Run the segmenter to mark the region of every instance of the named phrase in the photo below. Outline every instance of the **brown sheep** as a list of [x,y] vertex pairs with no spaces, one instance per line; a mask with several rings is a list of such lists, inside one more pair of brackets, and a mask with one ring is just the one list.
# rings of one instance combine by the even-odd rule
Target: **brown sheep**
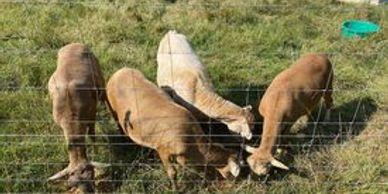
[[276,142],[277,136],[282,131],[282,122],[293,123],[302,116],[310,113],[320,100],[322,96],[328,111],[326,117],[332,105],[332,84],[333,76],[332,65],[326,55],[312,53],[303,56],[293,65],[276,76],[266,91],[259,105],[259,112],[264,118],[264,123],[260,146],[257,148],[246,146],[246,150],[253,154],[246,159],[250,167],[256,174],[260,175],[268,173],[268,164],[284,169],[289,168],[275,159],[272,154],[272,150]]
[[48,181],[54,181],[66,179],[70,187],[80,187],[85,192],[91,192],[94,190],[93,181],[93,168],[87,157],[85,142],[85,135],[88,133],[94,135],[96,114],[96,107],[98,99],[104,100],[104,79],[98,62],[96,58],[88,47],[79,43],[73,43],[65,46],[58,51],[57,67],[50,79],[48,85],[49,95],[52,100],[54,121],[62,128],[68,145],[69,163],[66,168],[48,179]]
[[232,175],[236,177],[239,173],[240,168],[238,164],[237,153],[212,143],[205,136],[202,130],[191,113],[182,107],[174,103],[172,99],[161,89],[146,79],[140,71],[128,68],[123,68],[113,74],[108,82],[106,90],[110,108],[124,132],[135,142],[140,145],[153,149],[157,151],[171,181],[174,189],[176,188],[176,169],[174,166],[175,162],[184,167],[196,166],[198,171],[203,166],[207,164],[219,172],[222,176],[226,178]]

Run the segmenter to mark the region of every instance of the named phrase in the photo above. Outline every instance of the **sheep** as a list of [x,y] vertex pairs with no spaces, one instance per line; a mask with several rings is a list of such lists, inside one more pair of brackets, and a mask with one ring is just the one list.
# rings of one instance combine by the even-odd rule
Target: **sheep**
[[[184,100],[186,102],[181,104],[194,113],[194,114],[200,121],[202,117],[195,113],[200,112],[209,117],[218,120],[226,125],[231,132],[239,133],[244,137],[248,139],[252,139],[252,134],[251,130],[253,127],[254,117],[252,113],[250,112],[252,108],[250,105],[242,108],[231,102],[224,99],[215,93],[212,83],[204,66],[191,47],[185,36],[174,31],[169,31],[163,38],[160,43],[158,50],[157,57],[158,68],[157,69],[157,83],[159,87],[166,88],[174,91],[178,95],[177,97]],[[199,110],[197,111],[193,111],[192,107]]]
[[247,151],[253,154],[246,159],[250,167],[257,175],[262,175],[268,173],[268,164],[279,168],[288,170],[289,168],[274,158],[272,154],[272,149],[276,141],[277,135],[283,130],[281,124],[284,122],[293,123],[302,116],[310,113],[320,100],[323,97],[328,116],[333,103],[332,94],[332,86],[333,74],[332,65],[326,55],[314,53],[310,53],[303,56],[293,65],[276,76],[266,91],[261,101],[258,109],[260,113],[264,118],[264,125],[260,145],[257,149],[249,146],[244,147]]
[[174,166],[175,162],[184,167],[197,166],[196,170],[200,170],[207,164],[211,165],[210,167],[217,171],[225,178],[229,178],[238,176],[240,169],[236,152],[224,148],[219,145],[211,143],[207,138],[193,116],[189,111],[177,104],[161,89],[145,78],[143,74],[138,70],[125,67],[119,70],[111,76],[106,87],[107,96],[110,108],[118,124],[126,135],[127,135],[137,144],[156,150],[171,181],[173,189],[176,189],[176,180],[177,172]]
[[89,48],[83,44],[79,43],[71,43],[61,48],[58,53],[56,70],[50,78],[48,84],[49,95],[52,100],[52,113],[54,121],[63,129],[64,135],[67,142],[69,159],[69,164],[65,169],[50,177],[48,181],[56,181],[66,179],[70,187],[77,187],[82,188],[83,192],[94,192],[94,184],[92,181],[94,177],[93,166],[89,161],[87,156],[85,142],[85,135],[88,133],[94,136],[96,113],[96,105],[99,98],[103,102],[105,97],[104,86],[104,79],[98,61]]

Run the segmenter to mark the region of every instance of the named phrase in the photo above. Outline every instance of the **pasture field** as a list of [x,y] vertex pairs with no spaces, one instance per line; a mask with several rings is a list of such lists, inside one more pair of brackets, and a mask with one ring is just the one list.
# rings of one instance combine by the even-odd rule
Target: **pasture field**
[[[0,0],[0,193],[20,192],[27,193],[62,192],[63,188],[46,183],[45,179],[64,168],[67,162],[66,144],[60,128],[53,122],[51,114],[51,103],[48,96],[47,83],[56,66],[56,55],[59,48],[71,42],[81,42],[89,45],[99,60],[106,80],[117,70],[125,66],[139,69],[152,81],[156,80],[156,54],[159,41],[168,30],[173,29],[186,35],[207,68],[216,89],[222,96],[240,105],[252,104],[258,123],[255,130],[255,140],[247,143],[257,144],[261,129],[257,108],[261,96],[275,75],[293,63],[301,54],[309,52],[327,52],[334,65],[334,109],[330,122],[319,122],[319,107],[314,114],[298,123],[293,129],[293,134],[280,143],[288,148],[288,153],[279,158],[293,169],[288,172],[273,169],[267,177],[244,176],[234,181],[219,181],[205,185],[199,182],[186,191],[196,193],[388,193],[388,5],[379,6],[344,4],[331,0],[246,0],[242,1],[226,0],[186,0],[126,1],[122,0],[70,1],[26,1]],[[96,127],[98,137],[96,143],[88,149],[90,158],[95,161],[111,163],[112,167],[105,169],[100,187],[106,191],[116,193],[156,193],[169,191],[169,181],[155,153],[151,150],[133,145],[119,133],[113,119],[103,105],[99,105],[98,120]],[[380,32],[364,39],[345,39],[340,36],[340,24],[346,19],[366,19],[379,24],[382,28]]]

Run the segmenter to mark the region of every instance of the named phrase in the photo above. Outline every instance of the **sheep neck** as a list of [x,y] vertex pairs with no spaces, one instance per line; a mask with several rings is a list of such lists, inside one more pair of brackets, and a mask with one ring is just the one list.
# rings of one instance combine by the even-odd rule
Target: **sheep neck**
[[197,91],[198,95],[196,106],[210,117],[215,118],[221,121],[225,120],[229,120],[233,115],[234,119],[237,116],[241,116],[242,112],[242,108],[238,106],[231,102],[224,99],[214,92],[209,89],[201,88],[198,92]]

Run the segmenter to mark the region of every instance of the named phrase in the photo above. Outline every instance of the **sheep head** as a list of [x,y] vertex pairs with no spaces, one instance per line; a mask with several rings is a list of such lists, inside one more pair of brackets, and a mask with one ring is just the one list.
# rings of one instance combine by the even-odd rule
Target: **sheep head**
[[227,125],[228,129],[234,132],[241,134],[242,137],[244,137],[249,140],[252,138],[252,134],[251,129],[253,128],[254,118],[253,114],[251,112],[252,108],[253,107],[249,105],[247,106],[242,108],[242,113],[239,115],[235,115],[231,116],[227,119],[226,119],[222,122]]
[[250,153],[252,153],[252,155],[247,158],[247,162],[251,169],[253,171],[258,175],[263,175],[267,174],[271,166],[286,170],[290,169],[285,165],[279,161],[277,160],[270,154],[260,151],[260,149],[251,147],[249,146],[245,146],[245,150]]

